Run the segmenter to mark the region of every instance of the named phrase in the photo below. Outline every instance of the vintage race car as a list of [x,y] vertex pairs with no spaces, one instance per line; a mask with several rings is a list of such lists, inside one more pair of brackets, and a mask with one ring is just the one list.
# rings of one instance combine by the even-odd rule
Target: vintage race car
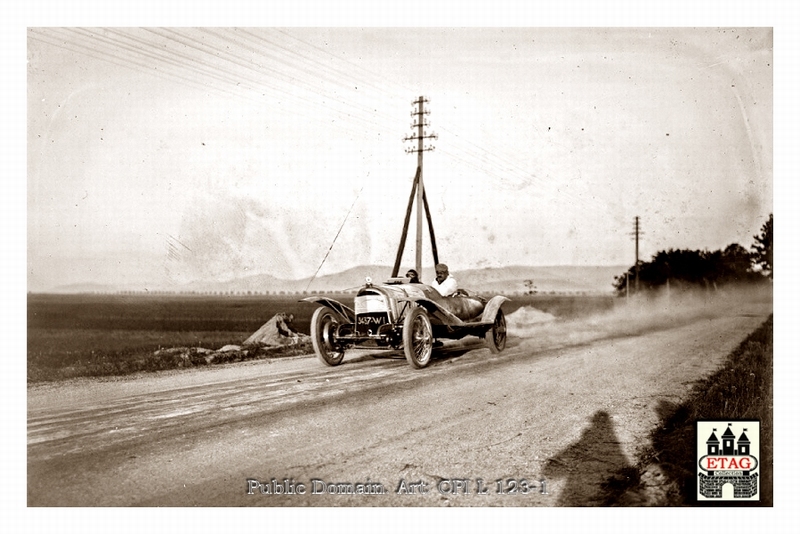
[[443,297],[431,286],[411,282],[406,278],[390,278],[385,284],[373,284],[368,277],[366,284],[358,290],[354,300],[354,309],[330,298],[318,296],[306,297],[303,301],[321,304],[313,313],[310,327],[313,346],[317,356],[325,365],[334,366],[342,362],[346,350],[353,348],[402,349],[408,362],[415,368],[422,368],[428,365],[437,339],[460,339],[469,335],[482,337],[490,351],[497,354],[504,349],[506,341],[506,322],[501,306],[508,299],[503,296],[495,296],[488,300],[459,291],[455,296]]

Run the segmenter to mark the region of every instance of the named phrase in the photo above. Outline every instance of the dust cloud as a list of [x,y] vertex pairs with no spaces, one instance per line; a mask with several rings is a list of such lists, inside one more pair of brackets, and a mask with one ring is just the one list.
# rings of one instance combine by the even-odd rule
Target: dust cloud
[[600,339],[643,335],[648,332],[668,329],[732,314],[750,314],[754,306],[761,312],[766,309],[771,311],[773,295],[771,284],[762,286],[729,288],[718,290],[678,291],[644,294],[628,299],[621,297],[612,309],[579,318],[559,318],[530,306],[523,307],[506,317],[509,337],[522,339],[524,343],[544,348],[554,348],[589,343]]

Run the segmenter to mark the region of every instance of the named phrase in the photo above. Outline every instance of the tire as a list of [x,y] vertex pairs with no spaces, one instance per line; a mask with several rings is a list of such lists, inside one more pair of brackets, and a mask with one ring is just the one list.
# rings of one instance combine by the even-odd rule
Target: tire
[[340,364],[344,357],[344,351],[336,348],[334,336],[335,330],[339,322],[338,315],[328,308],[324,307],[317,308],[312,316],[310,328],[313,348],[318,359],[324,364],[328,366],[335,366]]
[[403,347],[406,358],[412,367],[419,369],[425,367],[430,363],[433,347],[433,333],[430,321],[427,314],[423,308],[419,307],[414,307],[409,311],[404,320],[403,327]]
[[506,342],[507,336],[506,322],[502,309],[499,308],[495,316],[495,320],[491,327],[484,335],[484,340],[491,353],[497,354],[504,350]]

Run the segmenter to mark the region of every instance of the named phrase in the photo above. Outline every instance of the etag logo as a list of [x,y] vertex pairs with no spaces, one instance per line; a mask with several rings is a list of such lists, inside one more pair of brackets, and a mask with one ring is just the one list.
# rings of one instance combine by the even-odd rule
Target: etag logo
[[759,421],[697,421],[697,451],[698,501],[746,501],[759,500],[759,445],[760,425]]

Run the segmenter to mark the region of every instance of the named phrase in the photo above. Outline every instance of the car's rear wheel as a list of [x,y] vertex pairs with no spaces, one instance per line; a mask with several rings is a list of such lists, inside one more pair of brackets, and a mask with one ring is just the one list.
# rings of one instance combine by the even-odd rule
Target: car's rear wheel
[[419,307],[414,307],[409,311],[404,320],[403,327],[403,345],[406,358],[411,365],[415,368],[422,368],[428,365],[431,358],[433,347],[433,333],[430,321],[427,314],[423,308]]
[[491,352],[496,354],[501,352],[505,347],[507,336],[506,322],[502,309],[498,309],[494,322],[489,330],[484,335],[484,339],[488,348]]
[[312,344],[316,355],[321,362],[329,366],[336,366],[342,362],[344,355],[344,351],[337,348],[334,335],[339,322],[338,317],[333,311],[325,307],[321,307],[316,310],[312,316],[310,330],[311,330]]

